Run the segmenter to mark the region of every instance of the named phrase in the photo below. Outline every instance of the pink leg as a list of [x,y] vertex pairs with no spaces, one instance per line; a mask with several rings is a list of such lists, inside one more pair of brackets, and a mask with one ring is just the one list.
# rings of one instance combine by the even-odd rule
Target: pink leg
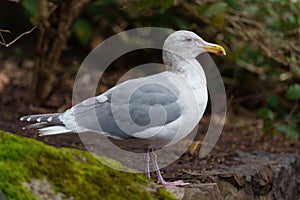
[[150,153],[151,158],[154,165],[157,176],[157,183],[160,184],[164,185],[165,186],[184,186],[189,184],[191,183],[185,183],[184,181],[180,180],[172,182],[166,182],[163,178],[160,172],[160,171],[157,160],[157,156],[153,151],[153,149]]
[[150,158],[149,151],[151,150],[147,149],[145,152],[144,157],[145,172],[145,174],[149,179],[151,178],[150,175]]

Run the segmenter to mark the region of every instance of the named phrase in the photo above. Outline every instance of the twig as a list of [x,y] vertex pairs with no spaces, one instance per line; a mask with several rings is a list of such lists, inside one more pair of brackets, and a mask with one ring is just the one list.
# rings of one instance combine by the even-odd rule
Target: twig
[[0,41],[1,46],[2,45],[5,45],[6,42],[5,41],[4,37],[3,37],[1,32],[0,31],[0,36],[2,41]]
[[6,30],[0,29],[0,32],[12,33],[8,30]]
[[290,122],[291,120],[291,118],[295,111],[297,110],[298,106],[298,99],[292,108],[287,118],[287,121]]
[[0,36],[2,40],[1,42],[0,40],[0,44],[6,47],[9,47],[10,46],[18,40],[25,35],[30,34],[33,30],[37,28],[37,26],[34,26],[31,30],[24,32],[17,37],[9,43],[7,44],[4,38],[1,33],[1,32],[5,32],[10,33],[10,31],[8,30],[0,30]]
[[278,88],[271,92],[265,92],[257,94],[251,94],[243,96],[233,99],[232,98],[232,103],[235,103],[236,104],[255,99],[255,100],[259,100],[269,95],[276,94],[278,94],[286,90],[283,88]]
[[12,33],[8,30],[6,30],[0,29],[0,36],[2,41],[0,41],[1,46],[2,45],[5,45],[6,43],[6,42],[2,34],[3,33]]
[[242,64],[241,67],[253,73],[258,74],[262,76],[265,75],[265,71],[264,68],[257,67],[254,65],[250,63],[248,63],[242,60],[240,60],[241,64]]

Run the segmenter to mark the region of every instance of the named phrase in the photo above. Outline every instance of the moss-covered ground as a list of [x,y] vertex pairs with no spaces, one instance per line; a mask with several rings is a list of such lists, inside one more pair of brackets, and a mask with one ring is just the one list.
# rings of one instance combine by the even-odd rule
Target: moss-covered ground
[[148,180],[140,174],[127,173],[118,171],[110,168],[102,164],[90,154],[86,152],[73,149],[62,148],[58,149],[44,144],[35,140],[18,136],[8,133],[0,131],[0,190],[8,200],[23,200],[39,199],[24,187],[24,182],[29,182],[34,179],[42,179],[46,178],[53,187],[55,192],[59,192],[64,194],[66,198],[71,197],[82,200],[90,199],[94,200],[99,199],[141,199],[145,200],[150,199],[175,199],[169,193],[162,189],[155,193],[152,193],[144,189],[144,185],[147,185]]

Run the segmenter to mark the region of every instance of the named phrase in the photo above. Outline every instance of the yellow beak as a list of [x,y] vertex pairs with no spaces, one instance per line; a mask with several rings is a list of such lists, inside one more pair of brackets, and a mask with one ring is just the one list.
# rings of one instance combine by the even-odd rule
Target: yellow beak
[[225,49],[221,46],[216,44],[210,44],[212,45],[201,46],[202,48],[208,52],[213,53],[219,55],[226,55],[226,53]]

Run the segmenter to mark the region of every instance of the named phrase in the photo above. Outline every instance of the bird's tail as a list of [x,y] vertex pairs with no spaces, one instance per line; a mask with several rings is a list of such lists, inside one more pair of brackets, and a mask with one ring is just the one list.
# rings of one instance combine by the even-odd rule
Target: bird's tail
[[24,116],[20,118],[20,121],[24,121],[34,123],[40,123],[57,124],[62,124],[62,122],[59,118],[61,115],[61,113],[52,113],[50,114],[42,114],[32,115]]
[[61,113],[54,113],[50,114],[41,114],[24,116],[20,118],[20,121],[35,123],[26,126],[22,128],[25,129],[31,129],[33,128],[38,129],[39,135],[41,136],[58,134],[67,133],[72,131],[66,128],[63,123],[60,119],[60,116],[63,114]]

